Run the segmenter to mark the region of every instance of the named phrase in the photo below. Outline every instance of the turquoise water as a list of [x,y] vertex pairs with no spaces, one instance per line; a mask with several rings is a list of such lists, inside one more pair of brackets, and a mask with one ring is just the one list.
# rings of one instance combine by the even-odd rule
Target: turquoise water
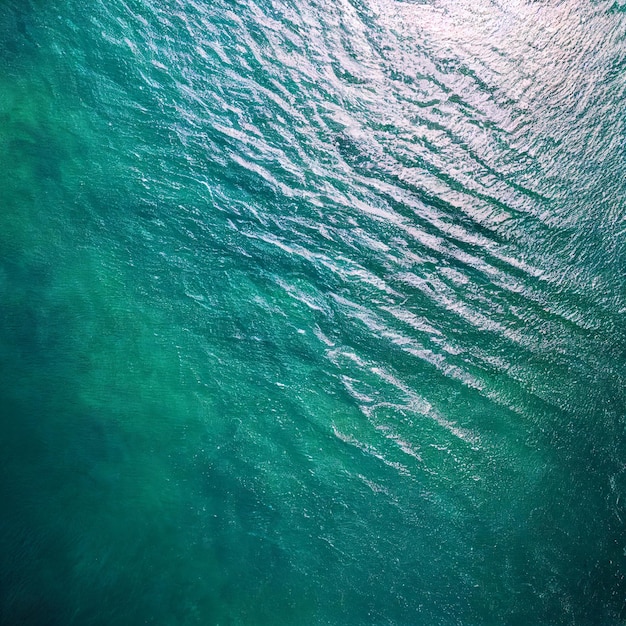
[[626,6],[618,2],[447,0],[416,2],[389,0],[94,0],[6,0],[0,6],[0,623],[4,625],[483,625],[626,624]]

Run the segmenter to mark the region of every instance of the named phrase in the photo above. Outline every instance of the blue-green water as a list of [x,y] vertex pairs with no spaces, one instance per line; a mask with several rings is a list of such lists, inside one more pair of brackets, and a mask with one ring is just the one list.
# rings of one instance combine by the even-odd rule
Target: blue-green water
[[626,5],[620,2],[534,1],[258,0],[5,0],[0,6],[0,616],[1,625],[277,625],[617,625],[626,623]]

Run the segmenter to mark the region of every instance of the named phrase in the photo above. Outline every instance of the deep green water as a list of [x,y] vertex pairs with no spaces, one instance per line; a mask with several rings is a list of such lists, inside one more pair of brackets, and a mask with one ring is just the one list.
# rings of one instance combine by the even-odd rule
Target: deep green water
[[320,0],[3,0],[0,9],[0,618],[2,626],[133,625],[620,625],[626,621],[626,5],[610,1]]

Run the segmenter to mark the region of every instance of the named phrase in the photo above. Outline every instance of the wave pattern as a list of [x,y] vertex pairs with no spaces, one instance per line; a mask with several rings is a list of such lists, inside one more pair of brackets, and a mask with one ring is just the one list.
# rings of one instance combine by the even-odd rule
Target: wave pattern
[[[244,536],[251,550],[222,575],[231,581],[262,557],[289,571],[282,583],[261,566],[259,593],[281,596],[287,618],[317,623],[618,623],[625,615],[626,548],[623,544],[626,381],[626,241],[624,123],[626,18],[619,3],[450,1],[348,0],[325,4],[314,0],[118,0],[85,5],[67,0],[40,35],[52,61],[52,92],[64,100],[98,145],[85,160],[76,147],[72,193],[82,210],[84,249],[101,263],[108,284],[125,285],[129,329],[97,349],[118,356],[142,340],[158,343],[162,361],[137,348],[144,402],[168,375],[173,408],[197,435],[166,463],[181,486],[202,476],[206,486],[191,489],[197,501],[216,501],[222,526],[188,523],[190,535],[234,547]],[[179,623],[207,618],[206,605],[229,605],[228,595],[203,601],[194,586],[196,604]],[[228,614],[233,623],[252,623],[231,608]],[[106,374],[92,363],[93,380]]]

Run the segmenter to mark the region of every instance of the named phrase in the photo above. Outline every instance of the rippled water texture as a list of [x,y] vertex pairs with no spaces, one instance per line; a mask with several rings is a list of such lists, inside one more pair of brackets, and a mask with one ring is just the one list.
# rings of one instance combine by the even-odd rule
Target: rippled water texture
[[626,6],[620,1],[318,0],[6,0],[0,7],[0,621],[4,625],[441,625],[626,624],[626,151]]

